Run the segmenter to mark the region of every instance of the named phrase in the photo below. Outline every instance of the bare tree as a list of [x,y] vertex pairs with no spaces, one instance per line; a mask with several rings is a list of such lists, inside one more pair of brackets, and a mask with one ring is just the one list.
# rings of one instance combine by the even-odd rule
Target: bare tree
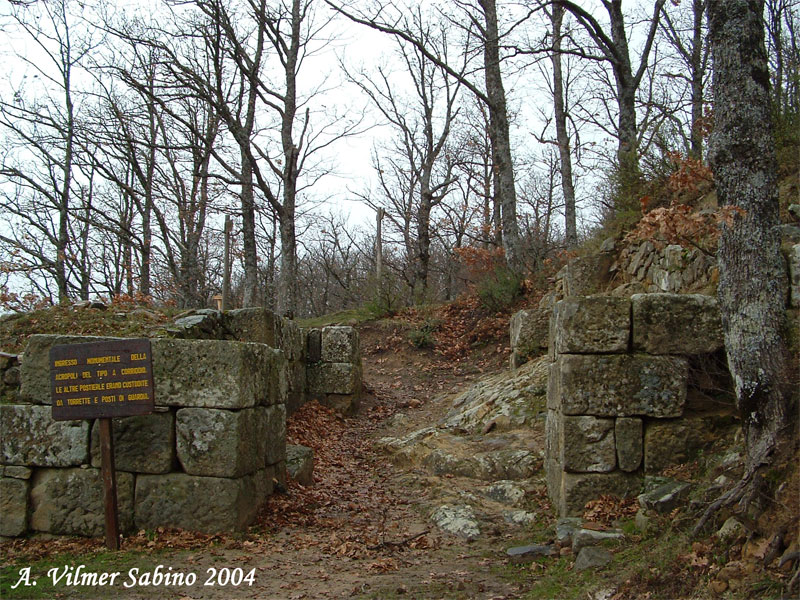
[[789,423],[790,376],[785,345],[781,333],[785,317],[785,274],[780,249],[776,156],[770,114],[770,81],[764,41],[763,0],[728,0],[709,3],[708,10],[714,66],[713,78],[715,118],[709,153],[720,203],[735,208],[733,222],[723,228],[718,255],[720,278],[718,291],[729,367],[735,384],[736,402],[741,416],[746,448],[745,472],[739,484],[709,507],[697,530],[717,507],[743,498],[749,502],[757,496],[760,483],[756,473],[771,462],[781,440],[792,438],[785,430]]

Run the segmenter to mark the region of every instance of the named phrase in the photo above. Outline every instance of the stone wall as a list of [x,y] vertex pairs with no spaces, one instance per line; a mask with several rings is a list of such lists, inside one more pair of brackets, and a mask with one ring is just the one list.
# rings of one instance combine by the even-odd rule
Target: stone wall
[[712,424],[697,404],[710,395],[718,384],[704,384],[695,378],[696,365],[713,363],[723,344],[720,317],[714,297],[684,294],[637,294],[628,299],[608,296],[569,297],[555,304],[550,324],[550,355],[552,362],[548,381],[545,462],[549,494],[560,517],[581,514],[587,501],[605,493],[628,497],[639,492],[645,475],[656,475],[665,468],[688,460],[690,452],[710,442]]
[[315,399],[322,404],[345,414],[351,414],[357,411],[359,407],[362,387],[362,366],[358,331],[351,327],[343,326],[328,326],[321,329],[311,329],[307,331],[307,342],[306,357],[307,363],[306,378],[308,399]]
[[[251,524],[274,484],[285,477],[286,404],[289,392],[288,362],[283,351],[261,344],[214,340],[152,339],[156,411],[150,415],[117,419],[113,421],[120,525],[123,532],[167,526],[209,532],[241,531]],[[0,406],[0,536],[16,536],[31,532],[71,535],[100,536],[104,528],[98,425],[92,421],[53,421],[50,403],[49,350],[55,344],[97,341],[104,338],[39,335],[31,337],[19,369],[21,384],[15,403]]]

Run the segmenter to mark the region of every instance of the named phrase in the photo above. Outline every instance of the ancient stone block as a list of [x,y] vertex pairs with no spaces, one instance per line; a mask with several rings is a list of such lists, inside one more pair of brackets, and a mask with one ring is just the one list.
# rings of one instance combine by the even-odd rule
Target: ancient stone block
[[[99,469],[42,469],[36,471],[31,481],[30,500],[31,504],[30,529],[60,535],[102,536],[104,531],[104,512],[102,476]],[[117,496],[120,530],[124,532],[131,531],[133,524],[133,503],[134,477],[129,473],[117,472]]]
[[89,426],[87,421],[53,421],[51,406],[21,405],[0,405],[0,446],[2,450],[0,460],[3,464],[27,466],[56,467],[76,466],[88,462],[89,442]]
[[[558,379],[551,385],[560,400],[560,410],[566,415],[623,416],[634,416],[641,415],[661,418],[681,416],[686,399],[688,370],[687,358],[674,356],[624,355],[559,355],[553,375]],[[548,405],[554,404],[548,396]]]
[[320,329],[310,329],[307,333],[307,347],[306,354],[308,363],[314,363],[322,360],[322,333]]
[[20,388],[19,397],[21,402],[29,402],[35,404],[51,404],[51,386],[49,366],[49,353],[52,346],[60,344],[72,344],[102,341],[118,340],[122,338],[36,334],[30,337],[24,353],[20,369]]
[[516,312],[510,320],[510,341],[512,353],[512,368],[517,368],[532,358],[541,354],[547,349],[549,340],[549,323],[552,309],[530,309]]
[[313,484],[313,465],[314,463],[313,450],[307,447],[298,445],[286,445],[286,469],[289,476],[294,480],[304,486],[309,486]]
[[275,405],[265,409],[264,418],[264,430],[263,434],[264,444],[264,460],[261,464],[270,465],[274,465],[286,460],[286,409],[284,405]]
[[623,497],[629,497],[637,494],[641,488],[642,478],[635,474],[614,471],[610,473],[574,473],[562,472],[557,496],[558,502],[555,506],[559,517],[576,516],[582,515],[587,502],[598,498],[602,495],[607,494]]
[[177,457],[186,473],[192,475],[215,477],[239,477],[264,469],[267,440],[266,430],[267,420],[267,407],[257,407],[237,411],[197,408],[183,408],[176,412]]
[[[114,445],[115,465],[117,470],[141,473],[166,473],[171,470],[175,459],[175,418],[173,412],[157,412],[152,414],[112,420],[112,426]],[[99,431],[99,422],[97,420],[92,427],[90,448],[92,465],[100,468],[101,462]]]
[[273,353],[270,348],[261,344],[211,340],[153,339],[152,344],[156,404],[163,405],[189,407],[208,407],[238,409],[269,402],[271,387],[276,383],[271,378]]
[[224,339],[225,331],[221,312],[213,309],[199,309],[194,311],[190,314],[176,319],[172,325],[168,329],[175,337],[186,339],[210,339],[215,340]]
[[29,482],[22,479],[0,477],[0,536],[13,537],[21,535],[27,530],[28,498],[28,492]]
[[286,404],[288,401],[290,372],[289,371],[289,364],[282,350],[275,349],[268,352],[270,362],[269,373],[269,391],[266,402],[263,403],[267,405],[282,404]]
[[269,472],[265,469],[241,478],[198,477],[181,473],[173,473],[165,475],[138,475],[136,481],[135,525],[140,529],[154,529],[161,526],[174,527],[208,533],[243,531],[253,522],[266,497],[272,493],[272,478],[268,476]]
[[318,363],[307,366],[307,381],[308,391],[312,393],[339,394],[354,394],[359,393],[361,385],[361,372],[359,367],[351,363]]
[[561,431],[563,438],[561,445],[561,463],[565,471],[584,473],[589,472],[610,472],[616,468],[616,449],[614,432],[615,419],[601,419],[590,416],[564,416]]
[[654,474],[668,467],[684,463],[691,459],[698,450],[712,443],[716,437],[712,427],[704,418],[686,418],[677,420],[655,421],[646,423],[644,437],[644,461],[645,473]]
[[715,352],[723,346],[723,338],[720,314],[716,299],[710,296],[695,294],[636,294],[631,298],[633,309],[633,350],[655,354],[702,354]]
[[613,262],[613,256],[609,253],[601,253],[572,259],[564,268],[561,276],[565,296],[585,296],[599,292],[610,279],[610,268]]
[[276,336],[277,348],[282,349],[288,361],[299,360],[305,359],[305,348],[303,342],[303,336],[300,328],[295,321],[288,319],[280,319],[276,324]]
[[616,419],[615,428],[615,434],[617,458],[618,464],[621,470],[629,472],[636,471],[639,467],[641,463],[643,454],[643,424],[641,418],[621,417]]
[[262,343],[277,349],[275,322],[279,319],[272,311],[262,307],[246,308],[227,311],[223,314],[223,323],[228,332],[240,341]]
[[553,343],[556,353],[618,353],[627,351],[630,331],[630,303],[627,299],[608,296],[594,296],[590,297],[569,297],[557,303],[553,310]]
[[321,354],[321,360],[325,362],[340,363],[356,363],[360,361],[360,347],[358,331],[352,327],[346,326],[327,326],[322,329],[321,336],[322,347]]
[[34,469],[22,466],[6,465],[8,466],[0,466],[0,474],[1,476],[27,480],[31,478]]
[[561,364],[558,362],[554,362],[549,365],[549,368],[547,386],[547,408],[551,410],[560,410],[561,404],[561,394],[559,385]]

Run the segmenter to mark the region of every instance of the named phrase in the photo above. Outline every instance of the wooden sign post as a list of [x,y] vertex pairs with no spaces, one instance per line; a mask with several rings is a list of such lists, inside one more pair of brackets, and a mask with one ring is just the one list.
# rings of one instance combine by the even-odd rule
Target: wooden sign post
[[50,352],[52,415],[55,420],[98,419],[101,453],[101,469],[104,490],[105,536],[107,548],[119,550],[119,532],[112,427],[111,418],[150,414],[154,409],[154,391],[150,340],[145,339],[118,340],[53,346]]

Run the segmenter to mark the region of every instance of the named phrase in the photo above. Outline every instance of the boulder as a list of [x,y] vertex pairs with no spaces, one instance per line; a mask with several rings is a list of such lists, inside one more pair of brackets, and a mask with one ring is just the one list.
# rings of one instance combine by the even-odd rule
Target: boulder
[[298,483],[304,486],[309,486],[313,484],[313,474],[314,458],[312,449],[301,445],[286,445],[286,468],[288,476]]
[[252,474],[239,478],[200,477],[181,473],[172,473],[165,475],[138,475],[136,481],[135,525],[140,529],[155,529],[159,527],[174,527],[207,533],[217,533],[243,531],[253,522],[266,497],[272,493],[272,474],[270,470],[263,469]]
[[605,353],[619,353],[627,351],[630,332],[630,300],[608,296],[591,296],[589,297],[568,297],[556,304],[553,310],[551,322],[551,344],[558,354]]
[[682,414],[686,399],[688,372],[688,361],[685,357],[636,355],[560,355],[551,368],[550,381],[548,387],[548,408],[559,409],[566,415],[587,415],[613,417],[625,416],[676,417]]
[[721,320],[716,298],[698,294],[637,294],[631,297],[633,326],[632,343],[634,351],[639,351],[651,354],[703,354],[712,353],[723,347],[723,340]]
[[480,534],[480,529],[472,508],[467,505],[454,506],[450,505],[442,505],[435,510],[431,515],[431,519],[437,527],[450,534],[469,540],[475,540]]
[[638,500],[639,504],[643,509],[655,511],[662,514],[669,512],[675,508],[686,499],[691,489],[690,483],[675,481],[670,481],[638,496]]
[[29,482],[23,479],[0,477],[0,516],[0,536],[11,537],[19,536],[25,533],[27,529],[28,499]]
[[[74,535],[94,537],[102,536],[105,530],[105,525],[102,476],[100,469],[38,469],[31,480],[30,501],[31,506],[30,526],[32,530],[61,535]],[[134,477],[130,473],[118,472],[116,481],[119,524],[121,532],[131,531],[133,524]]]
[[53,421],[51,406],[27,405],[0,405],[0,447],[2,451],[0,462],[10,465],[50,467],[65,467],[81,465],[88,462],[89,450],[89,421]]
[[[173,412],[157,412],[152,414],[112,420],[115,464],[117,470],[141,473],[167,473],[172,469],[175,459],[175,417]],[[101,458],[99,434],[99,421],[95,421],[91,433],[91,462],[94,467],[101,467]]]

